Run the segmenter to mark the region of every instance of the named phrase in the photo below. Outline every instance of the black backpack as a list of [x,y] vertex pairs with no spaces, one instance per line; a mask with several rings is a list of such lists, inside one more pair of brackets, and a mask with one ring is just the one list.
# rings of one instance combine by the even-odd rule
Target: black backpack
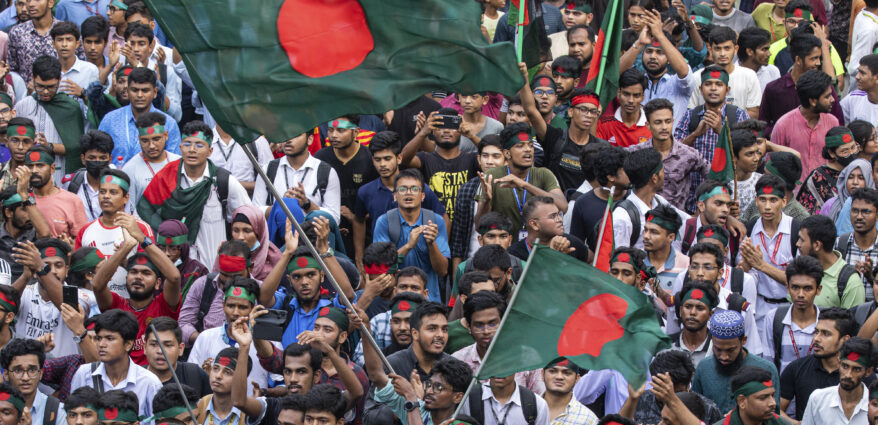
[[197,313],[197,318],[194,324],[196,331],[200,333],[204,330],[204,319],[208,313],[214,298],[218,290],[212,282],[217,278],[218,274],[217,272],[213,272],[206,275],[205,286],[200,300],[199,309]]
[[80,189],[85,181],[86,173],[86,168],[81,168],[72,173],[71,179],[66,190],[76,195]]
[[841,258],[847,261],[846,259],[848,248],[848,242],[853,232],[848,232],[839,236],[836,242],[835,249],[839,251],[841,255]]
[[[401,235],[401,228],[399,210],[395,208],[390,210],[386,213],[388,229],[388,234],[390,241],[397,245]],[[432,210],[422,208],[422,224],[426,224],[429,220],[433,222],[437,224],[436,215]]]
[[614,210],[617,208],[621,208],[626,211],[630,219],[632,226],[632,233],[631,231],[629,246],[634,247],[642,232],[640,216],[640,212],[636,206],[627,198],[615,204],[614,205]]
[[54,425],[56,422],[56,420],[61,403],[59,399],[49,394],[47,397],[46,405],[44,409],[42,425]]
[[[320,161],[317,170],[317,185],[311,195],[312,196],[319,193],[321,203],[323,203],[325,193],[327,189],[330,172],[332,168],[329,164],[324,161]],[[269,162],[267,171],[266,173],[269,181],[273,182],[278,172],[280,161],[285,158],[278,158]],[[266,199],[266,205],[273,205],[274,201],[273,195],[269,192]]]
[[[704,104],[698,106],[693,109],[690,115],[690,119],[688,127],[688,134],[692,135],[691,134],[695,132],[702,119],[704,110],[706,109]],[[738,108],[736,106],[726,102],[725,109],[725,116],[734,122],[737,115]]]
[[[537,414],[537,408],[536,395],[530,390],[525,387],[519,385],[518,387],[524,416],[527,424],[532,425],[536,424]],[[482,387],[480,383],[471,390],[468,400],[470,411],[470,416],[478,420],[479,423],[484,423],[484,404],[482,398]]]

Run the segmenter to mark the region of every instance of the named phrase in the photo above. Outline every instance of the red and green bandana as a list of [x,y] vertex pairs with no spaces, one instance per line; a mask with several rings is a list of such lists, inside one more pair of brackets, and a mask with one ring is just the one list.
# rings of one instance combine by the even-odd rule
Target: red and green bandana
[[544,75],[537,75],[532,81],[530,85],[531,89],[534,89],[540,87],[549,87],[553,89],[557,89],[557,86],[553,79],[543,74]]
[[114,184],[120,187],[126,194],[129,190],[129,183],[117,176],[110,174],[105,174],[101,179],[101,183],[107,183]]
[[364,264],[364,270],[366,274],[370,275],[393,274],[397,271],[398,267],[398,263],[372,263],[370,264]]
[[308,268],[312,268],[322,270],[322,268],[317,260],[310,256],[304,256],[304,255],[293,259],[287,266],[287,272],[291,273],[297,270]]
[[674,224],[669,221],[665,220],[662,218],[657,216],[650,210],[646,215],[646,222],[654,224],[670,232],[676,233],[678,230]]
[[529,133],[524,131],[511,135],[510,137],[503,141],[503,149],[508,150],[520,143],[524,143],[530,141],[531,137]]
[[119,409],[114,407],[100,408],[98,412],[99,421],[104,422],[123,422],[132,423],[137,422],[141,419],[135,411],[126,409]]
[[338,326],[340,331],[347,331],[349,327],[349,321],[348,317],[343,310],[336,307],[331,306],[327,306],[320,309],[318,313],[318,317],[324,317],[332,321]]
[[579,371],[577,366],[572,362],[568,359],[564,357],[560,357],[547,364],[544,368],[545,369],[551,368],[556,366],[565,367],[575,372]]
[[160,275],[160,272],[154,264],[145,253],[140,252],[130,257],[127,262],[126,270],[130,270],[133,266],[145,266],[149,268],[158,275]]
[[701,195],[698,199],[698,201],[704,202],[715,196],[723,194],[729,195],[728,189],[724,186],[715,186],[713,189]]
[[35,129],[33,126],[19,125],[11,125],[7,127],[6,133],[7,137],[11,137],[18,136],[27,137],[32,139],[36,137]]
[[756,192],[757,197],[763,195],[767,195],[774,196],[782,198],[784,195],[784,189],[770,185],[766,185]]
[[853,136],[849,129],[843,133],[825,137],[825,146],[829,148],[836,148],[855,141]]
[[859,364],[865,368],[871,367],[871,359],[869,355],[856,352],[852,351],[845,356],[844,359],[855,362]]
[[5,295],[4,293],[0,292],[0,306],[7,312],[18,313],[18,308],[16,303]]
[[14,106],[14,103],[11,96],[5,93],[0,93],[0,103],[2,103],[10,106],[10,107]]
[[735,399],[739,395],[743,395],[746,397],[756,393],[773,387],[772,384],[773,384],[771,380],[761,382],[757,381],[752,381],[747,383],[743,385],[737,390],[732,394]]
[[176,236],[170,236],[157,234],[156,244],[164,246],[179,246],[188,243],[188,235],[184,234]]
[[706,295],[701,289],[693,288],[685,294],[683,296],[681,300],[681,304],[685,302],[691,298],[704,304],[708,307],[708,310],[713,310],[716,306]]
[[719,225],[708,225],[700,227],[696,235],[696,240],[704,238],[709,238],[714,239],[718,241],[725,246],[728,246],[728,239],[723,232],[718,231],[713,228]]
[[591,104],[596,107],[600,107],[600,101],[598,97],[594,95],[590,94],[588,95],[582,95],[574,96],[571,100],[571,107],[574,107],[580,104]]
[[355,129],[359,127],[352,122],[346,119],[336,119],[328,123],[328,127],[338,129]]
[[49,246],[44,248],[41,252],[40,250],[41,258],[62,257],[66,260],[66,254],[62,251],[58,250],[55,246]]
[[724,84],[728,85],[729,81],[729,75],[726,70],[722,69],[723,70],[710,70],[712,71],[703,70],[701,76],[701,80],[702,84],[707,81],[713,79],[721,80]]
[[792,12],[785,12],[785,18],[802,18],[809,21],[813,21],[812,14],[810,11],[799,8],[795,8]]
[[632,257],[629,253],[625,252],[620,252],[613,257],[610,262],[611,264],[617,262],[627,263],[633,266],[636,271],[637,267]]
[[143,420],[144,423],[151,422],[155,421],[155,422],[159,423],[163,420],[167,419],[176,420],[176,416],[189,412],[185,406],[176,406],[167,409],[163,411],[155,413],[153,416]]
[[559,65],[552,65],[552,72],[553,76],[562,76],[566,78],[576,78],[580,76],[572,69],[566,69]]
[[582,4],[578,6],[572,1],[566,3],[565,9],[569,10],[573,10],[582,12],[588,14],[592,13],[592,9],[590,5],[586,4]]
[[139,136],[151,136],[157,134],[161,134],[166,132],[165,126],[158,123],[154,123],[153,125],[145,127],[138,127],[138,132]]
[[0,401],[4,401],[8,402],[13,405],[20,414],[24,411],[25,404],[24,400],[8,392],[0,392]]
[[237,273],[242,271],[246,269],[249,265],[249,261],[243,257],[239,256],[235,256],[223,254],[220,254],[218,262],[220,270],[227,273]]
[[118,9],[122,11],[127,11],[128,7],[123,1],[119,0],[114,0],[109,4],[111,5]]
[[202,131],[196,131],[186,134],[183,135],[183,139],[191,137],[200,139],[207,143],[209,145],[213,144],[212,143],[212,138],[210,137]]
[[13,195],[6,199],[2,202],[2,206],[7,207],[19,204],[24,202],[21,196],[17,193],[13,194]]
[[504,231],[510,234],[510,230],[506,228],[503,228],[496,224],[497,223],[491,223],[493,224],[485,225],[481,226],[477,229],[480,235],[484,235],[489,232],[493,230],[499,230]]
[[245,299],[249,301],[255,305],[257,300],[256,299],[256,295],[245,288],[238,286],[232,286],[224,293],[224,299],[230,297],[240,298]]
[[218,364],[222,366],[230,369],[235,371],[237,364],[237,360],[229,356],[219,356],[214,360],[213,364]]
[[420,305],[419,303],[406,300],[399,300],[391,307],[391,315],[401,312],[412,312]]
[[869,400],[871,400],[878,399],[878,389],[875,390],[869,393]]
[[[117,79],[123,76],[128,77],[133,70],[133,67],[130,65],[125,65],[117,71],[116,71],[115,75],[116,79]],[[115,0],[114,3],[119,1]]]
[[25,164],[39,164],[37,163],[52,165],[50,164],[54,164],[54,155],[44,151],[34,149],[26,153],[25,160]]
[[84,272],[91,269],[96,267],[103,259],[96,248],[91,248],[89,252],[83,257],[76,261],[71,264],[69,271],[72,272]]

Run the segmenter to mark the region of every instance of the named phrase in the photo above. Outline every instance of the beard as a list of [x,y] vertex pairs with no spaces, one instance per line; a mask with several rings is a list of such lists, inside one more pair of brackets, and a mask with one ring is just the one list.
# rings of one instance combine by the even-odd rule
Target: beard
[[741,352],[733,363],[727,365],[723,364],[717,360],[715,360],[716,364],[715,365],[717,371],[720,375],[727,376],[731,376],[735,374],[742,366],[744,362],[745,356]]
[[449,150],[459,146],[460,142],[458,138],[458,140],[454,142],[436,142],[437,146],[443,149]]
[[694,333],[699,331],[703,329],[707,324],[706,322],[702,322],[699,326],[691,327],[693,326],[688,326],[684,320],[683,324],[683,328],[684,327],[686,331]]
[[856,381],[850,380],[852,381],[843,380],[839,382],[839,384],[840,388],[846,391],[852,391],[858,387],[858,386],[862,385],[860,380]]
[[49,178],[45,179],[45,181],[42,177],[35,175],[30,178],[30,183],[32,187],[37,188],[41,188],[45,186],[48,182]]
[[128,289],[130,299],[137,301],[142,301],[147,300],[153,298],[153,296],[155,291],[154,287],[149,287],[146,284],[147,288],[139,291],[132,290],[130,286],[126,289]]

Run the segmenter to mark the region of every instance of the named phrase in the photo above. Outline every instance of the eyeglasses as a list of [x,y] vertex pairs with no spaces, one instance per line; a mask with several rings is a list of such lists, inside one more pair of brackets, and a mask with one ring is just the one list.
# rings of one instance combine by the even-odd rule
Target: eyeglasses
[[444,391],[446,387],[442,384],[437,382],[434,382],[430,380],[425,380],[423,384],[425,391],[428,390],[432,389],[435,393],[440,393]]
[[542,218],[540,218],[540,220],[545,219],[553,220],[554,221],[558,221],[563,220],[563,218],[560,214],[559,212],[556,212],[551,214],[546,217]]
[[868,208],[864,209],[851,208],[850,212],[852,216],[857,216],[862,215],[864,216],[872,214],[874,210]]
[[19,368],[11,369],[9,372],[17,378],[22,378],[26,372],[29,377],[34,378],[38,376],[40,372],[40,369],[36,367],[31,367],[26,370]]
[[473,324],[471,325],[472,329],[478,331],[483,332],[487,330],[494,330],[499,326],[499,322],[490,322],[492,323],[477,324]]
[[534,89],[533,92],[534,96],[548,96],[555,95],[556,93],[554,89]]
[[198,149],[203,149],[208,146],[209,146],[207,143],[203,142],[196,142],[194,143],[190,141],[182,141],[181,143],[181,147],[191,148],[193,145]]
[[48,92],[55,91],[57,90],[59,85],[58,84],[50,85],[46,85],[35,83],[34,84],[34,90],[37,92]]
[[402,194],[411,193],[416,194],[421,192],[422,191],[422,187],[418,186],[400,186],[396,188],[396,192]]
[[700,269],[709,272],[713,271],[717,269],[717,265],[705,264],[702,265],[698,264],[690,264],[689,266],[689,270],[692,271],[697,271]]
[[574,109],[579,112],[583,114],[595,116],[599,115],[600,111],[598,108],[591,108],[584,106],[578,106],[578,107],[571,108]]

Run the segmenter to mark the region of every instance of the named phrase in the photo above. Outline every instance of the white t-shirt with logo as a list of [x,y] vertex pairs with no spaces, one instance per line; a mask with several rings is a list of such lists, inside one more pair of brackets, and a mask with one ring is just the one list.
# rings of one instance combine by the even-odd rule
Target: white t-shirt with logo
[[[102,256],[109,257],[115,253],[116,246],[121,245],[124,240],[124,236],[121,227],[117,226],[112,227],[108,227],[103,224],[100,219],[96,219],[82,228],[76,238],[75,249],[78,249],[84,246],[97,248],[99,252]],[[113,292],[118,294],[124,298],[129,298],[126,283],[126,277],[127,273],[124,267],[120,266],[115,273],[108,284],[109,289]],[[138,219],[137,223],[144,235],[154,240],[155,238],[154,232],[148,224]],[[133,249],[129,254],[129,257],[135,254]]]
[[[16,319],[15,332],[17,337],[33,339],[48,333],[54,333],[55,348],[48,354],[53,357],[59,357],[80,353],[79,347],[73,340],[74,334],[63,321],[59,308],[50,301],[43,299],[39,293],[38,287],[39,283],[33,283],[25,287],[21,296],[20,307]],[[97,305],[97,301],[92,291],[80,288],[79,293],[80,304],[88,316]]]

